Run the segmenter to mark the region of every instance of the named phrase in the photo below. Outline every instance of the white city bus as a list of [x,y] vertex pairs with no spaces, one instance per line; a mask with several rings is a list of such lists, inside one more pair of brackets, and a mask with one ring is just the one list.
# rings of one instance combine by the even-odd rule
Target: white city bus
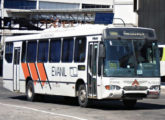
[[85,107],[89,105],[89,99],[115,99],[122,100],[127,107],[133,107],[139,99],[148,98],[158,98],[160,94],[160,72],[159,57],[156,37],[154,29],[140,28],[116,28],[112,26],[100,25],[85,25],[80,25],[75,27],[63,28],[62,27],[49,29],[44,31],[39,34],[16,36],[6,38],[5,43],[3,65],[3,86],[10,90],[25,93],[29,101],[33,101],[37,98],[39,94],[56,95],[74,97],[78,97],[79,106]]

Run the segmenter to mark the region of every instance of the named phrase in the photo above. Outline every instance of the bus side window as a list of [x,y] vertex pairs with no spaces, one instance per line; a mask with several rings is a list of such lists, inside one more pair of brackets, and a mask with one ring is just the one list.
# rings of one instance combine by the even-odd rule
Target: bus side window
[[76,37],[75,46],[74,60],[76,62],[84,62],[85,60],[85,58],[86,54],[85,56],[86,48],[86,37],[78,37],[77,39]]
[[25,62],[26,58],[26,42],[24,41],[22,45],[22,53],[21,62]]
[[13,43],[9,42],[7,44],[6,42],[5,51],[5,58],[8,63],[12,63],[13,49]]
[[163,54],[163,48],[159,48],[159,54],[160,60],[162,60]]
[[62,62],[72,62],[73,56],[73,38],[65,38],[63,41],[62,55]]
[[30,41],[29,43],[28,41],[27,50],[27,57],[26,61],[30,63],[35,62],[36,62],[37,48],[37,41]]
[[61,39],[52,39],[50,42],[50,50],[49,61],[52,62],[60,62],[61,48]]
[[37,61],[40,62],[47,62],[48,60],[48,44],[49,46],[48,40],[44,41],[39,41],[38,46],[38,57]]

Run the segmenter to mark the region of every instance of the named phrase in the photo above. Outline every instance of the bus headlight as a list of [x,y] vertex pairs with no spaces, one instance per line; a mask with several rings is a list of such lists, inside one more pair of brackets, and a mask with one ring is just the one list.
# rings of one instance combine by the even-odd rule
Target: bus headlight
[[154,85],[150,87],[150,90],[160,90],[160,85]]
[[106,90],[120,90],[121,89],[120,86],[114,85],[107,85],[105,86]]

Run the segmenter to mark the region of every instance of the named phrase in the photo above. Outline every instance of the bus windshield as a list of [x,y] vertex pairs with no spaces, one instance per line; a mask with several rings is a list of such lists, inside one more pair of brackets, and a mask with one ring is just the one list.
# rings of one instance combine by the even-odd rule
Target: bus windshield
[[159,61],[157,44],[156,42],[149,40],[118,40],[116,39],[112,40],[108,39],[103,43],[105,44],[106,52],[106,56],[104,60],[104,72],[103,72],[105,77],[118,77],[116,76],[125,77],[132,77],[136,76],[149,77],[155,77],[160,76],[159,67]]

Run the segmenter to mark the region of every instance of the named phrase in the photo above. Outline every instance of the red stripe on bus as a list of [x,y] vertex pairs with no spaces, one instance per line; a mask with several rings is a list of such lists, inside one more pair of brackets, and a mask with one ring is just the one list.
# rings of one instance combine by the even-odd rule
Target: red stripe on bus
[[34,81],[35,86],[37,81],[35,80],[38,80],[39,77],[38,76],[37,70],[35,64],[36,63],[29,63],[29,67],[31,72],[32,78]]
[[40,80],[43,81],[42,84],[44,87],[45,82],[47,79],[46,73],[44,67],[43,63],[37,63],[37,65],[40,77]]
[[21,63],[22,67],[25,79],[28,79],[26,78],[30,76],[30,73],[28,68],[27,63],[22,63],[22,65]]

